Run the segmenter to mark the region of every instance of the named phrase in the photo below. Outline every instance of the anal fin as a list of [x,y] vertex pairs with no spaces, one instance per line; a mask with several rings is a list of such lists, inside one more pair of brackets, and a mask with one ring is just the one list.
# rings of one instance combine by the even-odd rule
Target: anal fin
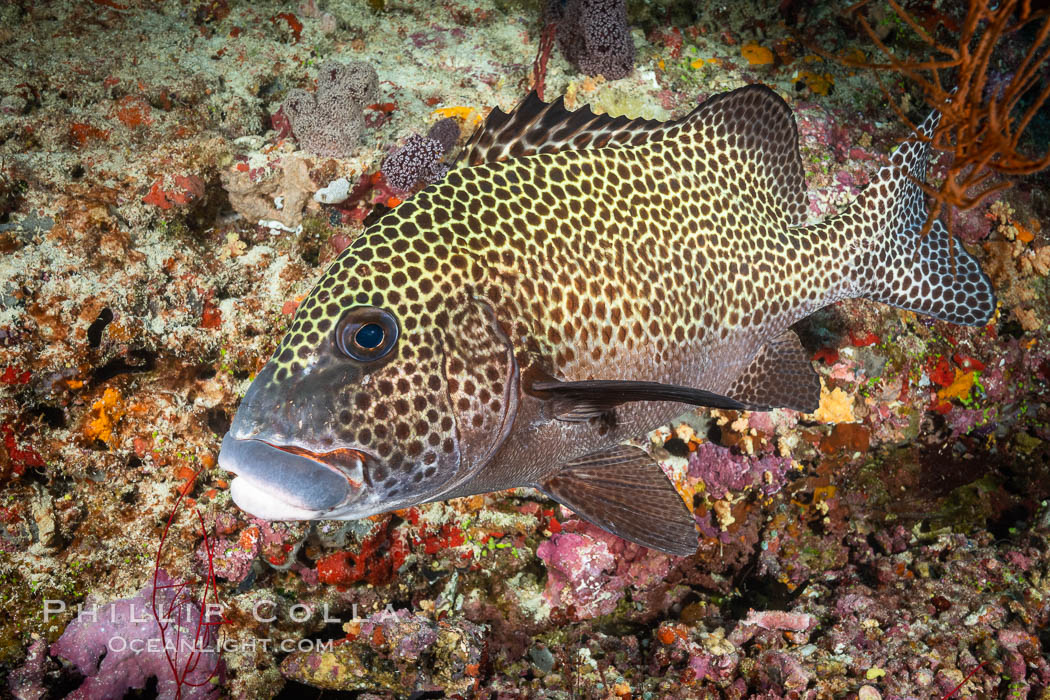
[[680,556],[694,555],[699,543],[693,515],[654,459],[640,448],[626,445],[614,445],[564,464],[557,474],[540,485],[541,490],[588,521],[623,538],[653,549]]
[[751,363],[737,379],[726,394],[748,405],[754,410],[768,410],[774,408],[788,408],[808,413],[816,410],[819,404],[820,392],[819,377],[813,368],[808,354],[793,331],[786,330],[760,350]]

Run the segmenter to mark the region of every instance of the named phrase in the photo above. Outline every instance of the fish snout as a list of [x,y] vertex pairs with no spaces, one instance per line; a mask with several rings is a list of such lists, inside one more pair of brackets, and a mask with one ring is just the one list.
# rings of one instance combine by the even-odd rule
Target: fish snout
[[218,459],[219,467],[236,474],[230,489],[234,502],[244,511],[267,520],[309,520],[322,518],[328,513],[352,502],[360,494],[366,468],[366,455],[353,450],[339,450],[333,453],[316,454],[299,447],[276,446],[260,439],[239,439],[228,433],[223,440]]

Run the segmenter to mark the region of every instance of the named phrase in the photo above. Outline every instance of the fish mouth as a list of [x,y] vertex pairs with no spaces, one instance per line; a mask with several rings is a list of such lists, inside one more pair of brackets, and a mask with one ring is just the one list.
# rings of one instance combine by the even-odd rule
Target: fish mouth
[[266,520],[307,520],[322,519],[352,506],[367,491],[370,455],[354,449],[340,449],[319,454],[299,446],[277,445],[258,438],[238,439],[228,433],[223,439],[218,460],[220,467],[237,475],[231,485],[231,494],[235,503],[244,511]]

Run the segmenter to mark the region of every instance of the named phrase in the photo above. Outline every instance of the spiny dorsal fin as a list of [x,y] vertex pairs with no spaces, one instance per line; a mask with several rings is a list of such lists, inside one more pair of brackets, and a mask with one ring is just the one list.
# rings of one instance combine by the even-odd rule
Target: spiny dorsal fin
[[541,153],[642,143],[649,132],[667,124],[659,121],[594,114],[588,105],[572,112],[565,108],[562,96],[550,104],[545,102],[533,91],[508,114],[496,107],[470,138],[464,147],[465,165],[472,166]]
[[563,97],[546,104],[532,91],[509,115],[496,107],[481,127],[473,134],[462,151],[467,167],[542,153],[609,147],[663,143],[670,154],[680,149],[690,149],[703,164],[706,175],[719,177],[720,192],[728,197],[737,196],[762,203],[764,222],[776,226],[798,226],[805,222],[808,205],[795,120],[787,103],[769,87],[755,84],[710,97],[681,119],[664,121],[595,115],[587,105],[573,112],[565,109]]
[[694,517],[655,460],[641,448],[625,445],[614,445],[564,464],[557,474],[540,485],[541,490],[588,521],[623,538],[653,549],[681,556],[688,556],[695,553],[698,543]]
[[808,413],[816,410],[819,404],[821,382],[795,332],[787,330],[762,348],[729,390],[728,395],[751,406],[754,410],[768,410],[774,408],[789,408]]

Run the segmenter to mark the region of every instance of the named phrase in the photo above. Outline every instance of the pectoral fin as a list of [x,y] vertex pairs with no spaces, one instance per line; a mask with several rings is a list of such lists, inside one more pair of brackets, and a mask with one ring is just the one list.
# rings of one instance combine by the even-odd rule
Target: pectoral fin
[[566,463],[557,474],[540,485],[541,489],[555,500],[576,512],[580,517],[623,538],[653,549],[680,556],[693,555],[699,543],[693,516],[656,461],[640,448],[624,445],[615,445]]
[[734,399],[712,392],[688,387],[644,381],[594,380],[567,382],[552,379],[534,382],[531,389],[546,395],[557,402],[555,411],[559,420],[580,421],[604,414],[616,406],[624,403],[638,401],[662,401],[677,402],[699,406],[735,410],[747,410],[748,406]]
[[729,391],[729,395],[748,404],[752,410],[768,410],[774,408],[789,408],[808,413],[816,410],[819,404],[820,392],[820,380],[812,365],[809,356],[793,331],[787,330],[762,348],[751,363],[737,379]]

